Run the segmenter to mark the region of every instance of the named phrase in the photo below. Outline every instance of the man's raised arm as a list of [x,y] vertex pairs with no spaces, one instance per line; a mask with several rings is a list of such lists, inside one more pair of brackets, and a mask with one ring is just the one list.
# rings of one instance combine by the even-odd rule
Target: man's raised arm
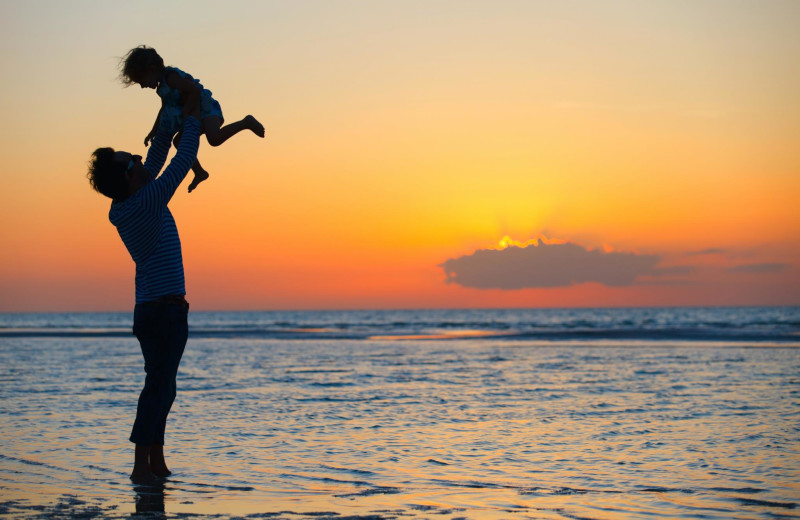
[[150,145],[144,165],[145,168],[149,171],[151,179],[155,179],[163,167],[172,143],[172,134],[168,131],[164,130],[163,125],[160,125],[158,130]]
[[[166,169],[159,177],[152,181],[143,188],[143,203],[152,208],[163,206],[167,204],[195,161],[199,144],[201,125],[197,118],[190,116],[184,121],[182,137],[177,152]],[[157,145],[156,141],[160,138],[158,134],[152,145],[147,160],[150,161],[150,154]]]

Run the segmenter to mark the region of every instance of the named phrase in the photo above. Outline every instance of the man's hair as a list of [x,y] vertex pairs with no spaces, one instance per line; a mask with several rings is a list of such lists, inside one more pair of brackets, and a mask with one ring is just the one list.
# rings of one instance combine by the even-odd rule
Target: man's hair
[[164,62],[160,55],[153,48],[141,45],[129,51],[120,61],[120,80],[126,87],[137,82],[135,81],[140,79],[150,70],[154,69],[160,72],[164,69]]
[[87,176],[92,187],[96,191],[116,201],[124,200],[129,194],[129,185],[125,177],[126,169],[127,165],[115,160],[115,149],[106,147],[104,148],[98,148],[92,155]]

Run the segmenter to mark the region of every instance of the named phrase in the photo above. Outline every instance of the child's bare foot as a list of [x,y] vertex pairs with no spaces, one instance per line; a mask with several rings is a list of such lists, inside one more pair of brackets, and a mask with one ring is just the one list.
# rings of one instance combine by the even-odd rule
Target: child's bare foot
[[207,171],[203,170],[197,170],[193,172],[195,175],[192,181],[188,187],[188,192],[190,193],[202,182],[208,179],[209,175]]
[[265,128],[253,115],[249,115],[244,118],[244,122],[247,128],[254,132],[257,136],[261,137],[265,137]]

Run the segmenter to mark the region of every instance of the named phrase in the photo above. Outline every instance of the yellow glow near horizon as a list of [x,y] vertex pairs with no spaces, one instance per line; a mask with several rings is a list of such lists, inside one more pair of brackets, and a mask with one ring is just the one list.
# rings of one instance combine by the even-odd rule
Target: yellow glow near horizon
[[564,244],[568,242],[567,240],[554,238],[549,238],[543,235],[539,237],[522,241],[516,240],[507,235],[506,234],[499,242],[496,248],[498,250],[502,250],[510,247],[525,248],[529,246],[537,247],[540,244],[552,245],[550,244]]

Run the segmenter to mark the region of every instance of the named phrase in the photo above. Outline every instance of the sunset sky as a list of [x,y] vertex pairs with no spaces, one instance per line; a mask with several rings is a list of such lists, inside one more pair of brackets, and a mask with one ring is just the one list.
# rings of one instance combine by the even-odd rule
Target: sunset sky
[[145,155],[144,141],[160,105],[154,91],[123,87],[117,79],[119,57],[138,44],[152,45],[170,63],[200,78],[220,102],[228,123],[252,113],[266,125],[267,139],[241,134],[215,149],[202,140],[199,156],[212,177],[190,195],[183,184],[170,204],[182,237],[188,296],[194,309],[316,309],[800,304],[800,2],[793,0],[632,0],[220,1],[160,2],[6,0],[0,3],[0,101],[5,122],[0,129],[3,187],[0,194],[0,311],[91,311],[132,309],[134,265],[107,216],[110,201],[90,189],[85,174],[90,152],[102,145]]

